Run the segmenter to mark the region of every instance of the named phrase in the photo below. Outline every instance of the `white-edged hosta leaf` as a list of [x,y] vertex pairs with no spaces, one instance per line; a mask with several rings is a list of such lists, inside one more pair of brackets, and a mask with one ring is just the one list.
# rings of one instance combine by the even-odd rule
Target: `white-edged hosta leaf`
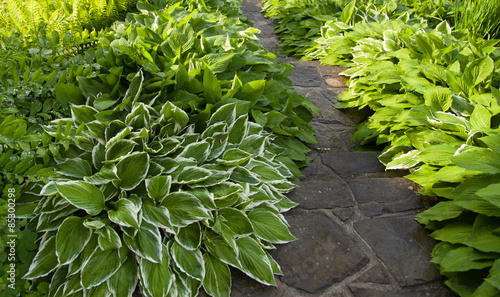
[[214,199],[218,200],[219,199],[223,199],[243,191],[243,187],[241,185],[234,183],[228,182],[224,182],[217,185],[213,186],[209,188],[210,193],[214,194]]
[[396,157],[385,166],[389,170],[408,169],[413,167],[419,163],[421,163],[420,162],[417,157],[420,153],[420,151],[416,150],[412,150],[407,153],[403,154],[400,155]]
[[192,250],[188,250],[183,247],[176,242],[174,242],[171,247],[170,251],[173,259],[179,269],[191,277],[197,280],[202,281],[205,275],[205,268],[201,251],[198,249]]
[[105,153],[105,157],[106,161],[113,161],[125,156],[130,153],[137,144],[136,142],[128,139],[120,139],[113,143],[108,147],[106,149]]
[[133,227],[139,229],[140,222],[139,217],[139,212],[141,208],[140,200],[136,199],[132,199],[132,198],[120,198],[114,206],[115,210],[109,210],[108,215],[109,219],[119,225],[127,227]]
[[161,259],[162,248],[161,235],[157,227],[144,221],[142,221],[140,228],[133,238],[124,233],[123,238],[125,243],[136,255],[149,261],[155,263],[159,263]]
[[246,214],[242,211],[234,208],[225,208],[219,210],[219,217],[222,216],[226,220],[223,224],[227,225],[235,235],[245,235],[253,233],[253,228],[251,223],[249,219]]
[[101,167],[100,171],[93,175],[89,176],[85,176],[83,179],[87,182],[91,184],[96,185],[107,184],[113,181],[118,179],[118,177],[115,172],[114,167],[113,165],[107,165],[102,167]]
[[91,256],[94,252],[95,250],[99,248],[98,243],[98,236],[94,234],[95,235],[92,235],[89,241],[76,259],[69,263],[68,275],[71,275],[81,271],[82,267],[86,264]]
[[58,266],[58,262],[56,252],[56,236],[51,236],[50,238],[43,240],[39,247],[38,251],[33,260],[26,275],[23,276],[23,278],[28,279],[33,279],[45,276],[55,270]]
[[190,224],[201,220],[210,218],[208,211],[201,203],[196,196],[185,192],[174,192],[176,193],[171,193],[165,198],[161,204],[163,206],[169,211],[170,221],[173,226],[180,227],[184,227]]
[[184,168],[177,178],[177,183],[182,184],[192,184],[196,183],[201,182],[209,178],[212,174],[210,170],[201,167],[193,166],[189,166]]
[[242,140],[247,134],[247,127],[248,115],[246,114],[241,116],[233,122],[229,128],[228,142],[234,144],[239,144]]
[[57,193],[58,193],[57,190],[56,183],[53,181],[50,182],[46,184],[45,185],[40,192],[40,195],[43,196],[48,196],[53,195]]
[[166,247],[167,246],[163,246],[160,253],[161,257],[157,264],[149,261],[145,259],[140,259],[139,261],[140,281],[144,289],[149,293],[151,297],[159,297],[170,296],[172,292],[170,290],[174,281],[175,281],[175,277],[169,266],[169,262],[170,256]]
[[490,128],[491,124],[491,118],[492,116],[490,112],[487,108],[479,104],[477,105],[476,105],[473,112],[470,117],[470,122],[473,128],[478,129],[486,128]]
[[85,182],[79,181],[69,181],[55,184],[60,195],[66,199],[71,204],[78,208],[83,209],[90,215],[96,215],[105,209],[104,194],[95,186]]
[[159,202],[160,202],[169,194],[171,183],[171,176],[169,175],[159,175],[161,176],[156,176],[145,180],[146,185],[146,189],[148,193],[149,197],[151,197],[154,201]]
[[96,230],[96,233],[99,235],[98,240],[99,247],[103,250],[114,249],[118,249],[122,247],[122,243],[120,237],[116,231],[116,230],[107,225],[102,228]]
[[201,243],[202,235],[201,223],[197,222],[182,228],[178,228],[175,238],[176,242],[178,243],[186,249],[190,250],[194,250],[198,249]]
[[230,149],[224,152],[224,153],[221,159],[217,159],[217,162],[224,165],[233,166],[240,165],[246,162],[250,159],[252,155],[249,153],[240,149],[234,148],[235,149]]
[[216,297],[229,297],[231,289],[231,275],[229,267],[224,263],[207,253],[206,252],[203,256],[205,267],[205,276],[202,283],[205,290],[209,295]]
[[70,216],[64,220],[58,230],[56,237],[56,252],[60,265],[63,265],[73,261],[82,251],[90,239],[92,234],[92,230],[84,226],[82,217]]
[[500,154],[488,148],[485,148],[468,146],[463,149],[461,149],[459,153],[452,157],[452,161],[459,166],[466,169],[471,170],[475,170],[480,171],[491,174],[495,174],[500,173]]
[[102,162],[105,161],[105,147],[103,144],[99,143],[92,149],[92,162],[95,168],[100,169],[101,169],[102,165],[103,165]]
[[113,182],[114,185],[124,190],[130,190],[134,189],[137,185],[143,181],[146,176],[148,172],[149,166],[149,155],[144,152],[139,153],[133,153],[127,156],[120,161],[116,166],[116,173],[119,179],[119,180]]
[[106,282],[104,282],[99,285],[94,287],[92,287],[86,290],[83,290],[83,295],[79,294],[69,295],[67,296],[76,297],[86,297],[97,296],[108,297],[112,297],[112,296],[109,290]]
[[110,249],[104,251],[100,249],[96,249],[89,259],[89,261],[83,267],[81,273],[81,283],[83,287],[87,289],[98,285],[110,278],[119,268],[122,262],[120,258],[118,249]]
[[164,206],[156,205],[151,201],[147,199],[143,201],[142,212],[143,210],[143,219],[148,222],[159,228],[163,229],[168,232],[173,234],[175,233],[174,229],[171,224],[168,210]]
[[254,156],[258,156],[262,154],[264,151],[266,143],[267,138],[266,136],[258,135],[251,135],[242,140],[242,141],[239,146],[240,149],[249,153]]
[[133,254],[134,253],[129,253],[126,260],[120,267],[112,277],[107,280],[107,285],[113,297],[117,297],[121,296],[126,297],[132,297],[136,287],[138,280],[138,272],[137,263]]
[[283,218],[279,217],[279,214],[276,214],[270,210],[263,208],[256,208],[249,213],[248,217],[254,228],[256,235],[261,238],[267,241],[274,243],[286,243],[297,239],[290,232],[288,227]]
[[186,146],[179,156],[179,157],[186,158],[192,158],[197,161],[197,164],[203,164],[207,159],[210,153],[210,145],[208,142],[203,141],[199,142],[192,143]]
[[203,241],[204,244],[208,250],[213,256],[221,261],[234,267],[239,267],[239,263],[236,257],[238,250],[230,247],[222,237],[210,229],[207,229],[204,234]]
[[243,167],[239,166],[236,166],[232,171],[230,176],[230,180],[237,182],[244,183],[248,183],[254,185],[259,184],[260,180],[257,176],[247,169]]
[[267,255],[257,241],[250,237],[245,237],[235,240],[238,247],[238,259],[240,264],[239,268],[246,274],[258,281],[266,285],[276,286],[272,267]]
[[253,173],[260,177],[261,182],[271,182],[269,183],[286,181],[286,178],[275,168],[263,162],[261,162],[255,161],[255,166],[254,166],[249,170]]
[[76,158],[72,159],[67,159],[59,163],[55,167],[55,172],[68,176],[79,178],[83,178],[84,176],[88,176],[92,175],[92,169],[89,163],[81,158]]
[[229,103],[222,106],[215,111],[212,115],[209,121],[209,125],[211,125],[220,122],[224,122],[228,124],[230,124],[235,120],[236,112],[236,103]]

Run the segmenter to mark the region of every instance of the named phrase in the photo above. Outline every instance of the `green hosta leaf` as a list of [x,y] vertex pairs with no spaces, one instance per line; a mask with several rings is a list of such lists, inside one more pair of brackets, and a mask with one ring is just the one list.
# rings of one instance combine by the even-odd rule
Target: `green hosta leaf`
[[137,255],[142,258],[154,263],[159,263],[162,259],[162,248],[161,235],[159,229],[155,226],[144,221],[141,224],[140,228],[133,238],[124,233],[123,239],[126,245]]
[[62,162],[58,163],[55,167],[55,171],[61,174],[68,176],[79,178],[83,178],[83,177],[92,175],[92,168],[88,162],[80,158],[75,158],[73,159],[67,159]]
[[464,271],[468,271],[472,269],[482,269],[491,266],[497,254],[491,253],[485,253],[477,251],[470,247],[459,247],[448,252],[443,258],[440,264],[441,272]]
[[56,236],[51,236],[49,239],[45,238],[40,245],[38,251],[33,260],[26,275],[25,274],[24,278],[29,279],[33,279],[45,276],[47,275],[56,269],[58,265],[58,262],[56,252]]
[[441,221],[455,218],[462,214],[464,210],[463,208],[459,206],[452,202],[442,201],[425,211],[418,214],[417,217],[417,221],[422,224],[427,225],[431,221]]
[[112,228],[111,227],[106,225],[106,226],[95,231],[99,235],[98,240],[99,247],[103,250],[114,249],[118,249],[122,247],[122,243],[120,237],[116,231]]
[[58,230],[56,238],[56,252],[60,265],[64,265],[74,260],[82,251],[90,239],[92,233],[91,229],[84,226],[82,218],[71,216],[64,220]]
[[419,163],[420,162],[417,157],[420,152],[421,151],[416,150],[412,150],[407,153],[403,154],[400,155],[396,157],[385,166],[389,170],[408,169],[413,167]]
[[211,171],[203,168],[194,166],[189,166],[191,167],[185,167],[181,173],[179,175],[177,179],[177,183],[182,184],[192,184],[196,183],[201,182],[207,179],[212,175]]
[[177,227],[184,227],[188,225],[201,220],[210,218],[208,211],[201,203],[198,198],[191,194],[183,192],[176,192],[170,194],[165,198],[161,204],[163,206],[169,211],[171,224]]
[[132,253],[129,253],[126,260],[120,267],[112,277],[107,280],[107,285],[112,295],[117,297],[119,296],[128,297],[132,297],[136,287],[138,280],[138,274],[137,263]]
[[129,227],[133,227],[139,230],[140,222],[138,217],[141,206],[140,200],[137,199],[121,198],[115,203],[115,210],[109,210],[108,215],[109,219],[117,224],[121,226]]
[[496,293],[498,294],[500,289],[500,259],[497,259],[492,266],[491,270],[490,268],[490,273],[486,281],[488,283],[495,287],[497,289]]
[[208,142],[202,141],[203,142],[198,142],[189,144],[185,148],[179,156],[179,157],[186,158],[192,158],[196,160],[198,164],[203,164],[207,159],[210,153],[210,145]]
[[121,139],[113,143],[108,147],[106,148],[105,157],[106,161],[114,161],[129,154],[137,144],[136,142],[131,140],[125,139]]
[[78,106],[71,106],[71,109],[72,117],[77,125],[79,125],[82,123],[88,123],[93,121],[96,120],[95,116],[98,112],[97,110],[89,106],[84,105],[80,105]]
[[91,238],[84,248],[83,250],[77,258],[73,261],[69,263],[68,275],[69,274],[73,274],[77,272],[81,271],[82,267],[86,264],[91,256],[94,252],[95,250],[99,248],[98,243],[98,236],[92,234]]
[[257,176],[247,169],[243,167],[239,166],[235,167],[231,173],[230,178],[230,180],[237,182],[244,183],[248,183],[254,185],[260,183],[260,179]]
[[229,297],[231,289],[231,276],[229,267],[224,263],[207,253],[206,252],[203,256],[205,267],[205,276],[202,283],[204,288],[206,292],[212,296],[219,297]]
[[190,250],[194,250],[198,249],[201,243],[202,235],[202,231],[200,223],[194,223],[183,228],[179,228],[175,237],[175,239],[180,245],[186,249]]
[[220,88],[219,82],[217,78],[208,67],[205,67],[204,72],[203,82],[203,86],[204,90],[203,93],[207,102],[213,104],[217,102],[221,99],[222,95],[221,86]]
[[214,186],[209,189],[210,193],[214,193],[214,199],[223,199],[243,191],[243,187],[241,185],[233,183],[228,182],[224,182]]
[[157,202],[161,202],[169,193],[171,184],[171,176],[163,175],[162,176],[158,176],[150,178],[151,179],[146,179],[145,184],[146,182],[146,187],[149,197],[150,197]]
[[242,100],[249,101],[252,107],[253,106],[259,101],[260,97],[261,98],[266,86],[266,80],[255,80],[257,81],[252,81],[245,84],[242,87],[234,96],[236,98]]
[[473,61],[465,68],[464,73],[464,78],[466,82],[470,85],[474,87],[480,84],[490,77],[495,69],[495,65],[493,60],[488,56],[486,56]]
[[240,149],[249,153],[253,155],[253,156],[257,156],[261,155],[264,151],[266,143],[267,137],[259,135],[251,135],[245,139],[244,138],[239,147]]
[[207,248],[211,255],[225,263],[235,267],[239,267],[239,263],[236,257],[237,250],[236,250],[229,246],[225,240],[219,235],[211,230],[212,229],[207,229],[204,234],[203,243]]
[[220,220],[222,216],[223,220],[224,218],[223,224],[229,227],[232,232],[236,235],[245,235],[253,233],[253,228],[251,223],[249,219],[246,214],[242,211],[234,208],[224,208],[219,211],[218,219]]
[[219,122],[224,122],[228,124],[230,124],[234,122],[236,115],[236,103],[230,103],[224,105],[217,109],[212,115],[209,122],[209,126]]
[[246,137],[247,133],[247,128],[248,114],[247,116],[246,114],[241,116],[233,122],[229,128],[229,132],[228,141],[229,143],[238,144],[241,142],[244,137]]
[[442,228],[435,231],[430,235],[437,240],[453,243],[464,243],[467,237],[471,235],[472,229],[472,225],[462,222],[453,222],[455,223],[450,223],[446,225]]
[[251,159],[251,154],[243,150],[234,148],[235,149],[230,149],[226,151],[223,155],[221,159],[217,159],[218,162],[222,164],[230,166],[234,166],[242,164],[246,162]]
[[261,238],[267,241],[274,243],[286,243],[297,239],[290,232],[287,224],[283,217],[278,214],[274,213],[270,210],[262,208],[256,208],[249,213],[248,216],[253,226],[256,235]]
[[496,183],[498,184],[493,184],[489,185],[486,187],[477,191],[476,194],[477,195],[483,198],[495,206],[500,208],[500,183]]
[[264,182],[278,182],[286,180],[286,178],[275,168],[263,162],[257,161],[256,161],[254,166],[250,169],[251,172],[259,176],[261,181]]
[[172,256],[177,266],[180,270],[196,280],[202,281],[205,275],[205,268],[201,251],[199,249],[193,250],[188,250],[183,247],[176,242],[174,242],[171,247],[171,252]]
[[274,279],[273,270],[266,253],[261,247],[256,240],[250,237],[244,237],[236,240],[237,247],[239,252],[237,257],[239,261],[240,265],[240,269],[246,274],[250,276],[256,280],[266,285],[277,286]]
[[153,263],[143,259],[139,260],[140,281],[144,289],[153,297],[160,297],[169,296],[172,285],[175,280],[175,277],[169,266],[169,262],[170,256],[166,247],[164,245],[161,250],[161,261],[158,261],[158,263]]
[[452,161],[459,166],[466,169],[470,170],[474,170],[481,171],[486,173],[493,174],[500,173],[500,154],[491,150],[487,148],[473,147],[469,146],[464,148],[457,154],[453,158],[452,156]]
[[450,89],[438,86],[430,87],[426,88],[424,94],[425,104],[431,107],[437,111],[447,111],[451,106],[453,102]]
[[130,190],[134,189],[137,185],[143,181],[147,174],[150,165],[149,161],[150,159],[148,154],[144,152],[140,153],[134,153],[129,155],[121,160],[116,166],[116,173],[120,180],[112,182],[114,185],[124,190]]
[[105,161],[105,147],[103,144],[99,143],[93,148],[92,153],[92,162],[95,168],[99,169],[103,166],[102,162]]
[[473,112],[470,117],[470,122],[473,128],[475,129],[490,128],[492,115],[491,114],[486,107],[485,107],[481,105],[476,105]]
[[71,84],[57,83],[54,85],[55,89],[56,99],[60,102],[63,107],[66,108],[70,105],[80,105],[85,104],[85,98],[80,90],[78,86]]
[[85,176],[83,179],[88,183],[95,185],[109,184],[110,183],[114,180],[119,179],[114,171],[114,166],[107,165],[102,167],[100,171],[93,175],[89,176]]
[[175,233],[173,228],[170,222],[170,218],[168,210],[163,206],[159,205],[159,207],[149,200],[143,200],[143,214],[144,220],[154,225],[155,226],[163,229],[170,233]]
[[175,134],[182,130],[189,122],[189,116],[181,109],[176,106],[170,102],[166,102],[168,103],[164,104],[161,113],[166,120],[170,120],[171,119],[175,123],[174,134]]
[[341,21],[345,23],[345,24],[349,24],[352,17],[356,10],[356,1],[353,1],[348,4],[345,7],[342,11],[341,17]]
[[84,288],[88,288],[96,286],[107,280],[120,268],[122,260],[120,259],[119,250],[117,249],[112,249],[103,251],[100,249],[96,249],[92,255],[87,263],[83,266],[81,274],[81,283]]
[[96,215],[105,209],[104,195],[98,188],[93,185],[89,184],[85,182],[77,181],[69,181],[55,184],[60,195],[66,199],[70,203],[76,207],[83,209],[90,215]]

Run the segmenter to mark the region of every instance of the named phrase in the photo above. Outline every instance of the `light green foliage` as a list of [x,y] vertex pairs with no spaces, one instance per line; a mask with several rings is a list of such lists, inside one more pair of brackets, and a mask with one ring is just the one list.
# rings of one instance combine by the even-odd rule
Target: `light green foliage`
[[500,2],[493,0],[477,0],[475,1],[455,1],[455,15],[456,13],[455,22],[455,28],[468,29],[471,34],[488,39],[496,39],[500,37]]

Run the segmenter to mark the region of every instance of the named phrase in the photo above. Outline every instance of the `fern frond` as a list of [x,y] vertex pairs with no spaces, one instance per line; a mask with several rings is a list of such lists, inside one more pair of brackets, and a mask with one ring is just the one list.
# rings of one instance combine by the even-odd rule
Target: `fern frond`
[[21,1],[10,0],[6,0],[7,8],[10,18],[14,24],[16,28],[17,31],[21,33],[25,33],[26,31],[24,26],[23,25],[23,17],[21,12],[23,8],[23,5]]

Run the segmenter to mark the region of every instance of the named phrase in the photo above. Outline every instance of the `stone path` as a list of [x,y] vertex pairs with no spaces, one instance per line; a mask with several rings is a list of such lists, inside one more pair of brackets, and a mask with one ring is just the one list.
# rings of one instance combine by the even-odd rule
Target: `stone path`
[[[271,254],[280,264],[285,276],[275,277],[279,287],[266,287],[233,270],[232,296],[281,297],[316,297],[322,296],[349,297],[408,296],[412,297],[435,296],[457,296],[447,288],[434,265],[428,261],[434,242],[423,227],[414,220],[416,214],[424,209],[429,203],[426,198],[416,194],[417,186],[404,178],[399,172],[387,173],[377,159],[377,152],[351,152],[356,144],[349,141],[355,130],[355,125],[359,120],[332,107],[337,95],[347,89],[338,75],[343,69],[336,67],[322,66],[316,61],[303,62],[293,59],[280,57],[280,59],[295,66],[291,76],[297,91],[311,100],[322,111],[322,115],[315,118],[312,124],[317,133],[319,144],[311,147],[313,162],[303,170],[304,177],[296,190],[288,196],[294,201],[300,203],[298,207],[285,214],[293,233],[299,240],[279,247]],[[261,43],[272,53],[280,46],[278,39],[273,32],[273,22],[262,17],[260,0],[243,0],[243,12],[260,32]]]

